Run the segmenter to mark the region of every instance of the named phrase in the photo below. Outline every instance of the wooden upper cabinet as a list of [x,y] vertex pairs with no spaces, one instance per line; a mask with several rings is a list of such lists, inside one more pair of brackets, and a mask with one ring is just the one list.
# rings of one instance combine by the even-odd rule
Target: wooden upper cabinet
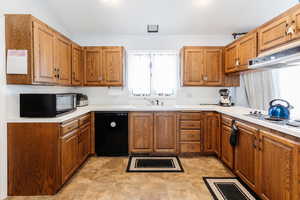
[[123,51],[124,51],[123,47],[85,47],[84,54],[84,70],[85,72],[84,85],[91,86],[123,86],[123,56],[124,58]]
[[251,33],[253,34],[248,35],[244,38],[239,41],[239,47],[238,51],[239,63],[238,70],[244,70],[248,69],[249,60],[257,57],[257,32]]
[[102,68],[102,63],[101,65],[102,59],[102,48],[98,47],[85,47],[84,52],[84,84],[88,86],[91,86],[104,85],[104,76]]
[[103,47],[103,53],[102,51],[103,57],[103,64],[102,68],[104,69],[105,73],[105,84],[111,86],[122,86],[123,84],[123,47]]
[[184,47],[182,51],[181,61],[182,69],[182,85],[185,86],[226,86],[225,77],[223,67],[223,47],[204,47],[198,46],[200,47]]
[[223,52],[222,48],[208,48],[204,49],[204,75],[203,79],[204,79],[206,85],[213,86],[215,85],[218,86],[222,85],[223,81],[223,61],[222,63],[223,57]]
[[82,85],[83,81],[83,58],[82,49],[80,46],[73,44],[72,45],[72,85],[74,86],[78,86]]
[[291,25],[291,27],[295,32],[296,33],[292,34],[292,39],[296,39],[300,38],[300,9],[298,9],[292,13],[292,19],[290,27]]
[[56,75],[54,59],[55,55],[54,56],[55,50],[55,32],[49,28],[45,25],[38,22],[33,22],[33,33],[34,55],[34,82],[39,83],[46,83],[53,84],[57,81],[55,76]]
[[30,15],[18,14],[16,15],[6,15],[5,18],[6,42],[6,49],[7,51],[11,49],[16,50],[27,50],[28,58],[27,67],[27,73],[21,74],[13,73],[11,74],[7,73],[7,84],[24,84],[47,85],[71,85],[71,64],[72,58],[71,41],[44,23]]
[[154,128],[153,130],[154,121],[154,117],[152,112],[130,112],[129,115],[129,152],[136,153],[146,153],[153,152],[153,136]]
[[55,59],[55,67],[57,82],[60,85],[71,85],[71,75],[72,67],[71,69],[72,61],[72,44],[69,40],[58,34],[56,34]]
[[183,59],[182,67],[183,85],[186,86],[191,86],[204,85],[203,75],[204,69],[204,67],[203,48],[195,47],[184,47],[183,52]]
[[233,43],[233,44],[225,48],[225,73],[235,72],[237,70],[238,62],[238,45],[237,43]]
[[290,35],[287,34],[287,29],[289,25],[290,21],[290,16],[284,16],[280,18],[275,20],[274,20],[267,24],[259,28],[258,33],[259,31],[259,37],[260,51],[266,50],[275,47],[284,43],[285,43],[290,40]]
[[218,113],[210,112],[205,114],[205,124],[204,141],[203,140],[204,148],[204,152],[209,153],[216,153],[219,157],[220,153],[220,149],[221,145],[220,144],[221,138],[220,130],[221,132],[220,125],[220,116]]
[[253,190],[257,192],[258,190],[258,171],[259,165],[258,150],[259,146],[258,144],[259,140],[258,135],[258,129],[255,128],[243,123],[239,122],[237,124],[239,131],[239,137],[238,144],[235,149],[235,171],[244,182]]
[[154,152],[165,153],[176,153],[177,151],[177,135],[178,137],[177,130],[177,121],[176,112],[156,112],[154,115]]
[[260,147],[259,158],[260,166],[259,177],[261,177],[260,182],[260,192],[262,199],[267,200],[294,200],[299,199],[298,196],[298,177],[297,173],[298,171],[297,167],[298,151],[298,145],[293,142],[278,136],[272,134],[266,131],[260,131]]

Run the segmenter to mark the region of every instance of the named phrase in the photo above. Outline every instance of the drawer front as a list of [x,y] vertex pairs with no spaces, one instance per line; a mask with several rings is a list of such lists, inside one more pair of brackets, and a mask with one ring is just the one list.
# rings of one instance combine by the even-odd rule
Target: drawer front
[[180,145],[181,149],[181,153],[199,153],[201,148],[200,147],[200,143],[196,143],[197,142],[193,143],[181,143]]
[[200,139],[200,130],[181,130],[180,133],[180,141],[198,141],[199,143]]
[[199,113],[181,113],[180,115],[180,119],[183,120],[200,120],[201,118],[201,114]]
[[180,128],[183,129],[200,129],[201,127],[201,122],[199,121],[181,121],[180,124]]
[[74,130],[79,127],[79,125],[78,120],[75,120],[66,124],[63,124],[61,127],[62,132],[61,130],[61,132],[62,136],[66,135],[68,133],[73,130]]
[[90,122],[91,116],[90,118],[90,114],[83,116],[79,118],[79,126],[81,126]]
[[228,126],[231,126],[232,124],[232,119],[228,117],[224,116],[222,116],[222,123]]

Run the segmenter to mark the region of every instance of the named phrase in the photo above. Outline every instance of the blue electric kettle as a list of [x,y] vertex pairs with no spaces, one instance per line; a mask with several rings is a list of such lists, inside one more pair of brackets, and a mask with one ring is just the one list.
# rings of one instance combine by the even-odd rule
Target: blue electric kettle
[[[290,103],[284,100],[280,99],[274,99],[268,104],[270,105],[268,113],[269,113],[270,118],[283,119],[290,119],[290,110],[293,109],[293,106],[290,105]],[[285,105],[281,104],[283,103],[287,105]]]

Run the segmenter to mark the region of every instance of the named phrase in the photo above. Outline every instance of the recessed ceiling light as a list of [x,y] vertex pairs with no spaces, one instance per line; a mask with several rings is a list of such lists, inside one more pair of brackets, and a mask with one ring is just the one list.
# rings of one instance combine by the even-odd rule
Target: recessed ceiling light
[[210,5],[212,2],[212,0],[194,0],[194,5],[203,7],[206,6]]
[[101,3],[111,6],[117,5],[119,2],[119,0],[99,0]]

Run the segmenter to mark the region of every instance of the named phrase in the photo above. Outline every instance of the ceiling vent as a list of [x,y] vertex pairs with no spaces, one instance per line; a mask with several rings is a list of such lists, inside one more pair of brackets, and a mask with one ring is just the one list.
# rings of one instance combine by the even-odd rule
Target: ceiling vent
[[148,25],[147,28],[147,32],[150,33],[158,33],[159,29],[159,25],[155,24],[157,25]]

